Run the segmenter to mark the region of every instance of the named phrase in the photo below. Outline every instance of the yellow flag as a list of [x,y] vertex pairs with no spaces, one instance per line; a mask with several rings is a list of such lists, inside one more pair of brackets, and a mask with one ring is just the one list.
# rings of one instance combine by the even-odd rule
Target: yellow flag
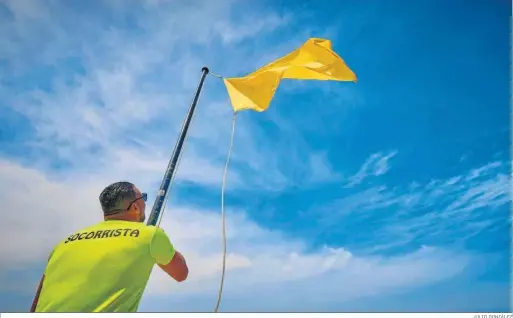
[[271,63],[244,77],[236,78],[228,78],[224,80],[234,111],[250,109],[261,112],[267,109],[282,78],[291,79],[314,80],[356,81],[356,76],[353,72],[345,63],[342,58],[333,51],[331,41],[319,38],[311,38],[305,42],[302,46],[289,54]]

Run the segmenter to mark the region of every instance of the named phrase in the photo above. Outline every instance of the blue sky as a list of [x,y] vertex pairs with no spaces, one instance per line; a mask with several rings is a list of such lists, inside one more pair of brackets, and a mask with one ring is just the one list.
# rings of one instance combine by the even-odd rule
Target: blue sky
[[[105,185],[124,178],[134,182],[153,199],[204,64],[225,77],[242,76],[298,47],[311,36],[332,39],[334,48],[358,76],[358,83],[301,81],[283,81],[269,109],[263,113],[239,113],[227,193],[228,235],[228,271],[221,311],[508,311],[510,259],[509,54],[510,1],[391,1],[385,2],[337,1],[165,1],[161,0],[84,2],[2,0],[0,6],[0,199],[6,212],[0,230],[4,243],[0,248],[0,311],[27,311],[51,246],[72,232],[101,218],[97,196]],[[162,224],[177,248],[184,253],[192,269],[189,281],[176,285],[155,270],[141,305],[140,311],[211,311],[215,304],[221,265],[220,190],[223,165],[228,149],[232,115],[228,97],[221,80],[208,76]]]

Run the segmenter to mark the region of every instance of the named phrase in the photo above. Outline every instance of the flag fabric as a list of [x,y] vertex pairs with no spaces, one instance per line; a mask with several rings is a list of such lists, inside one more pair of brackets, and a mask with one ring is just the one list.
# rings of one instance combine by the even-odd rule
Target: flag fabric
[[356,82],[356,76],[352,70],[347,66],[342,58],[333,51],[331,41],[326,39],[318,38],[309,38],[302,46],[285,56],[265,66],[246,76],[237,78],[225,78],[224,82],[228,92],[234,111],[246,110],[250,109],[260,112],[264,111],[268,108],[273,97],[282,79],[317,80],[351,81]]

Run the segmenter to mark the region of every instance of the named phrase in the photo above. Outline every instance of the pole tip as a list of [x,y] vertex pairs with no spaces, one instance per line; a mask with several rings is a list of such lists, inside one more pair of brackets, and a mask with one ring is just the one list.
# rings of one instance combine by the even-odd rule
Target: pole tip
[[208,74],[209,72],[209,71],[208,67],[204,66],[202,69],[202,72],[204,72]]

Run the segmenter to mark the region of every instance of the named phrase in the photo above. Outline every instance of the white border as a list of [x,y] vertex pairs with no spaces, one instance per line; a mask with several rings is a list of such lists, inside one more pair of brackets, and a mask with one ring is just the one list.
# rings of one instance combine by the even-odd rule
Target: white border
[[[302,318],[319,316],[330,317],[356,318],[377,317],[418,318],[440,317],[467,318],[513,318],[513,315],[508,313],[217,313],[214,315],[233,318],[238,317],[254,318],[259,317],[279,318],[283,317],[292,318]],[[20,318],[35,315],[42,315],[47,318],[62,317],[66,314],[66,317],[84,317],[85,314],[88,317],[105,317],[105,315],[109,315],[117,317],[134,317],[135,314],[139,318],[153,318],[176,317],[185,317],[189,318],[196,317],[212,317],[212,313],[108,313],[62,313],[39,313],[35,314],[31,313],[1,313],[0,318]]]

